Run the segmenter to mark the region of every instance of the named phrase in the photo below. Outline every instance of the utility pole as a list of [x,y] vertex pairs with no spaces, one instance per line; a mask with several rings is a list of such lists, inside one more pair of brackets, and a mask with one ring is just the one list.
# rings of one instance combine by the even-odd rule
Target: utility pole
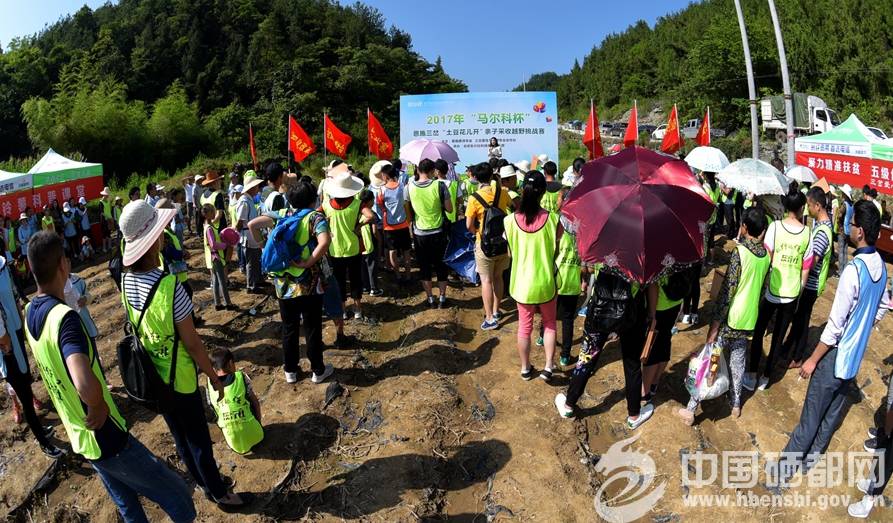
[[795,145],[794,122],[794,115],[790,82],[784,42],[774,1],[768,0],[776,38],[782,77],[784,98],[786,117],[786,125],[787,137],[786,141],[787,149],[787,168],[793,167],[795,163]]
[[746,27],[740,3],[740,0],[734,0],[741,35],[748,81],[749,100],[751,116],[752,156],[755,159],[759,159],[759,128],[757,112],[757,105],[756,92],[750,51]]

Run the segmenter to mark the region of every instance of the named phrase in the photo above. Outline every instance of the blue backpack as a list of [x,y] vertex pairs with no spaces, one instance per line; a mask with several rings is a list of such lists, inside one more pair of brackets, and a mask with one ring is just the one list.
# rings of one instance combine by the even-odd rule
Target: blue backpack
[[262,252],[261,266],[263,273],[281,272],[288,268],[292,261],[300,260],[301,254],[308,244],[299,244],[295,241],[302,221],[313,210],[309,209],[303,209],[278,221],[268,237]]

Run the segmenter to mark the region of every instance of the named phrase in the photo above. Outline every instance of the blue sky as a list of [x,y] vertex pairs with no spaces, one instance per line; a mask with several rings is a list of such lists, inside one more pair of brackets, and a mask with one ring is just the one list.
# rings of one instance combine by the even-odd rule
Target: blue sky
[[[367,4],[378,7],[388,22],[410,33],[416,50],[431,61],[440,55],[447,73],[466,82],[472,91],[498,91],[511,89],[533,73],[552,70],[562,74],[571,68],[575,59],[581,59],[608,34],[621,31],[641,18],[652,25],[660,16],[679,10],[689,4],[691,0],[624,0],[613,2],[589,0],[446,0],[441,2],[400,0],[366,0]],[[86,4],[96,8],[106,0],[0,0],[0,41],[5,47],[12,37],[32,34]]]

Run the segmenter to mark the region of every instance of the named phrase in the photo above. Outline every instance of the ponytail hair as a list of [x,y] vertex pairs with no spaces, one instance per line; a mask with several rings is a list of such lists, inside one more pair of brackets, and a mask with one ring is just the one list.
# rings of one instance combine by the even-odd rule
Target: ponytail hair
[[806,203],[806,198],[799,190],[799,185],[797,181],[792,181],[789,186],[788,194],[782,197],[782,203],[785,211],[800,215]]
[[541,201],[546,189],[546,183],[544,175],[540,171],[532,170],[527,173],[523,181],[521,199],[519,206],[519,212],[525,216],[525,223],[528,225],[532,224],[542,209],[541,205]]

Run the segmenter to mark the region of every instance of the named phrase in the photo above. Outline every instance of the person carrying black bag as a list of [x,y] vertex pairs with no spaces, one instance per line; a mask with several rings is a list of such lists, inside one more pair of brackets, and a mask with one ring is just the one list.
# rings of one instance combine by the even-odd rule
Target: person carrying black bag
[[573,417],[577,401],[585,390],[587,382],[594,373],[604,345],[613,331],[618,334],[623,361],[627,407],[628,412],[627,425],[628,429],[636,429],[652,416],[654,408],[650,402],[641,407],[642,391],[642,353],[646,341],[648,325],[652,323],[656,301],[657,287],[652,285],[643,290],[604,269],[597,274],[593,291],[587,307],[587,313],[584,325],[584,337],[578,361],[572,372],[567,393],[559,393],[554,400],[560,416],[567,418]]
[[223,507],[232,508],[244,506],[246,501],[226,486],[215,461],[202,400],[197,381],[197,366],[207,377],[222,400],[223,388],[192,321],[193,304],[186,291],[175,275],[166,274],[158,267],[162,233],[175,214],[173,209],[156,209],[142,200],[129,203],[122,212],[120,227],[125,241],[122,264],[125,269],[122,279],[122,298],[134,335],[138,337],[160,377],[168,386],[173,381],[170,405],[160,405],[156,410],[160,411],[171,432],[179,455],[194,480],[208,498]]

